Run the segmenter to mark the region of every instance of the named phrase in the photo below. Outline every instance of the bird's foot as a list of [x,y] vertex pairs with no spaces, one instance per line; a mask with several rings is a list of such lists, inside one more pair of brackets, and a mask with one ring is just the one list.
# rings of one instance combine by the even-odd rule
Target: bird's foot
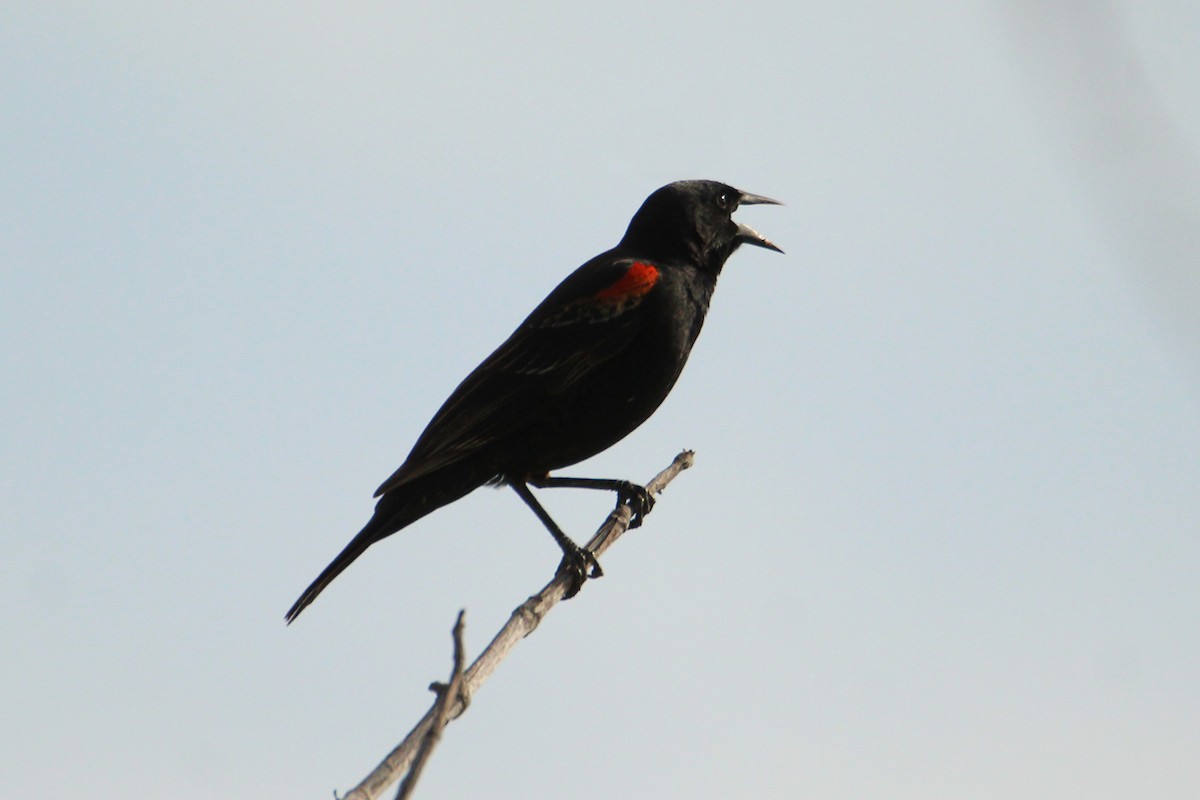
[[629,528],[635,528],[640,527],[644,518],[652,509],[655,503],[655,498],[645,487],[628,481],[622,481],[617,490],[617,505],[628,505],[632,512]]
[[570,599],[578,593],[585,581],[589,578],[598,578],[603,576],[603,572],[598,561],[593,553],[586,549],[576,546],[572,550],[566,551],[556,573],[567,576],[568,580],[567,587],[563,599]]

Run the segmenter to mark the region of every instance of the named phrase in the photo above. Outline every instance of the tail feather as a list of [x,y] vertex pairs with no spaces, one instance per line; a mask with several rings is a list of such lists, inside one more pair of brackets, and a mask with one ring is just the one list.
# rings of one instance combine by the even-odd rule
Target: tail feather
[[284,616],[289,626],[301,612],[339,575],[371,545],[383,538],[376,529],[377,525],[374,517],[351,541],[304,591]]
[[468,474],[451,481],[443,480],[432,490],[427,486],[406,485],[388,492],[377,503],[374,515],[351,541],[304,591],[284,616],[289,626],[295,619],[332,581],[373,544],[402,529],[434,510],[465,495],[484,482]]

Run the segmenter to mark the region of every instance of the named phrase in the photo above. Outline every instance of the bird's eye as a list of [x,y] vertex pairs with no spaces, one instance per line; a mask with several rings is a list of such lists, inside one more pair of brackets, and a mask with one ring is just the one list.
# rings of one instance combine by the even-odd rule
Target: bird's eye
[[723,210],[730,210],[736,205],[736,201],[731,192],[727,191],[723,191],[716,196],[716,204]]

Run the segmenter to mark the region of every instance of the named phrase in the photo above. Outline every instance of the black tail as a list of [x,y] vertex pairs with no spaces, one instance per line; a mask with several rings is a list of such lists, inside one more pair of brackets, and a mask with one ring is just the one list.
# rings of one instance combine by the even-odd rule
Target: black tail
[[390,492],[378,502],[373,516],[359,532],[307,588],[284,616],[288,625],[343,571],[373,544],[400,530],[438,507],[443,503],[429,503],[427,496],[415,501],[407,486]]
[[379,534],[375,517],[367,524],[304,591],[285,615],[286,622],[290,625],[299,614],[344,570],[372,544],[384,537]]
[[373,544],[400,530],[438,508],[463,496],[479,486],[483,482],[467,476],[450,481],[436,475],[433,480],[408,484],[389,490],[377,503],[374,515],[351,541],[304,591],[284,616],[289,625],[336,577]]

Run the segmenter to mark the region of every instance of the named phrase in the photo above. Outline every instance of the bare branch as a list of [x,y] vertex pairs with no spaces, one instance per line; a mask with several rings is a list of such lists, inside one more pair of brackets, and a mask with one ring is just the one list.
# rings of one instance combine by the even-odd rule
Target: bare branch
[[[446,691],[441,691],[433,706],[407,735],[369,775],[341,800],[376,800],[384,790],[408,771],[420,771],[414,762],[435,728],[434,745],[445,724],[461,715],[466,709],[468,700],[495,670],[517,643],[535,629],[543,618],[565,595],[569,578],[564,575],[557,575],[543,589],[516,608],[506,623],[476,660],[461,675],[461,688],[454,690],[454,677]],[[632,510],[625,504],[616,508],[585,546],[599,557],[625,533],[632,517]],[[645,485],[650,494],[660,494],[679,473],[693,465],[693,452],[686,450],[676,456],[672,463]],[[455,642],[456,664],[461,647],[461,632],[456,624]]]
[[452,631],[454,647],[453,666],[448,685],[436,683],[429,687],[439,695],[432,710],[433,715],[431,724],[423,737],[411,767],[401,783],[396,796],[396,800],[408,800],[414,790],[426,762],[439,741],[443,730],[449,719],[449,710],[452,699],[460,701],[464,709],[469,703],[469,697],[462,696],[463,665],[465,661],[463,639],[465,609],[459,612]]

